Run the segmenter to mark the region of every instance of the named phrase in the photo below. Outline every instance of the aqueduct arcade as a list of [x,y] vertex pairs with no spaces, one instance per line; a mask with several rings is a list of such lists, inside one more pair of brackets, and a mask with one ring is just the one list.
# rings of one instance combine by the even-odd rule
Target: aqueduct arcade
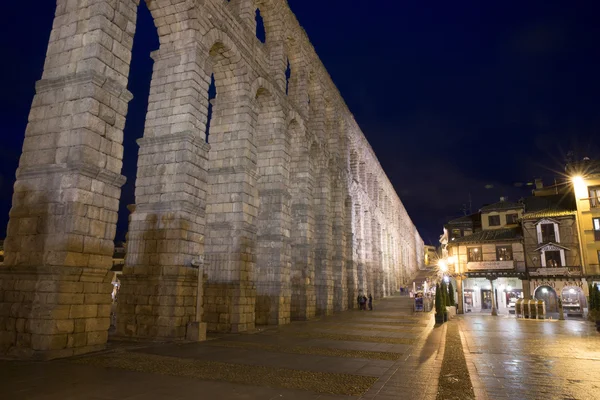
[[[145,339],[183,339],[202,336],[203,331],[241,332],[251,330],[258,324],[282,324],[354,308],[359,290],[379,298],[389,295],[410,278],[423,260],[423,242],[375,155],[285,0],[147,0],[160,39],[160,48],[152,54],[154,64],[145,129],[139,147],[134,210],[130,216],[125,265],[118,308],[117,335]],[[110,267],[122,184],[123,130],[131,94],[127,89],[132,46],[139,0],[59,0],[41,80],[37,82],[19,165],[5,244],[5,263],[0,268],[0,354],[21,357],[55,358],[102,349],[107,341],[111,298]],[[257,9],[264,21],[266,39],[264,43],[256,37]],[[210,114],[208,92],[213,78],[217,94]]]

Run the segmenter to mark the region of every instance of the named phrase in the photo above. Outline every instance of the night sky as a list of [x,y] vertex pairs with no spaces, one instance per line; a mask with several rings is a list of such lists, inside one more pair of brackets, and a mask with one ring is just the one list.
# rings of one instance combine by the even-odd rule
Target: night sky
[[[291,7],[374,150],[426,243],[436,243],[444,221],[462,215],[461,208],[472,198],[473,211],[504,196],[515,201],[531,192],[527,183],[540,176],[549,184],[563,169],[567,153],[573,151],[576,157],[600,158],[600,2],[594,1],[396,1],[288,0]],[[51,0],[7,2],[0,31],[0,47],[3,60],[0,64],[0,127],[2,142],[0,149],[0,238],[5,236],[14,180],[35,83],[41,76],[55,5]],[[125,206],[133,202],[137,147],[135,140],[142,136],[152,64],[149,53],[158,48],[158,39],[148,11],[142,4],[134,46],[129,89],[135,97],[131,103],[125,131],[124,175],[128,178],[123,193],[117,240],[124,239],[127,214]]]

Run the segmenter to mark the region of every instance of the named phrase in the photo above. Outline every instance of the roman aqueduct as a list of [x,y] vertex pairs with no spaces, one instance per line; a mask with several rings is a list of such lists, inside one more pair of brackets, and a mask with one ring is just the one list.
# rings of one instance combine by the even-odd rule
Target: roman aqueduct
[[[359,290],[379,298],[389,295],[410,278],[423,260],[422,240],[364,136],[285,0],[147,0],[160,39],[160,48],[152,54],[154,65],[145,129],[139,145],[134,212],[130,215],[127,253],[118,308],[117,335],[138,338],[188,339],[205,331],[244,332],[259,324],[282,324],[354,308]],[[5,263],[0,268],[0,354],[18,357],[55,358],[101,349],[107,343],[112,285],[109,274],[122,184],[123,130],[131,93],[126,89],[139,0],[59,0],[41,80],[37,84],[17,175],[5,247]],[[208,141],[206,136],[211,78],[216,86]],[[263,44],[256,36],[257,9],[264,20],[266,39]]]

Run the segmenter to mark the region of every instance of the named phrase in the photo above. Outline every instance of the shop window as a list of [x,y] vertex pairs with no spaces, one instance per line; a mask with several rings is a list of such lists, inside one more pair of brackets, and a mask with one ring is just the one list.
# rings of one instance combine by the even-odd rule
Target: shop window
[[513,261],[512,246],[508,245],[510,246],[496,246],[496,257],[497,261]]
[[600,207],[600,186],[595,186],[597,187],[590,187],[589,190],[590,204],[590,208],[596,208]]
[[544,223],[546,224],[541,224],[540,229],[541,229],[542,243],[555,242],[556,242],[555,228],[555,224],[549,223]]
[[562,265],[561,260],[561,256],[560,251],[545,251],[545,255],[546,267],[550,268],[561,267]]
[[474,247],[472,248],[468,248],[468,262],[481,262],[482,260],[482,252],[481,247]]
[[600,218],[593,218],[593,223],[594,237],[595,241],[600,241]]
[[492,216],[488,216],[489,227],[490,226],[500,226],[500,216],[498,215],[490,215]]
[[518,222],[518,214],[507,214],[506,217],[506,224],[517,224]]

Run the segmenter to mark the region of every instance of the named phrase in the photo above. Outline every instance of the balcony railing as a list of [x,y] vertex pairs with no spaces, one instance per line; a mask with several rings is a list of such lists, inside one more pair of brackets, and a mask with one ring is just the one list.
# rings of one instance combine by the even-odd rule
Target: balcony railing
[[579,200],[585,200],[589,201],[590,209],[596,209],[600,208],[600,199],[596,197],[590,197],[586,198],[582,198]]

